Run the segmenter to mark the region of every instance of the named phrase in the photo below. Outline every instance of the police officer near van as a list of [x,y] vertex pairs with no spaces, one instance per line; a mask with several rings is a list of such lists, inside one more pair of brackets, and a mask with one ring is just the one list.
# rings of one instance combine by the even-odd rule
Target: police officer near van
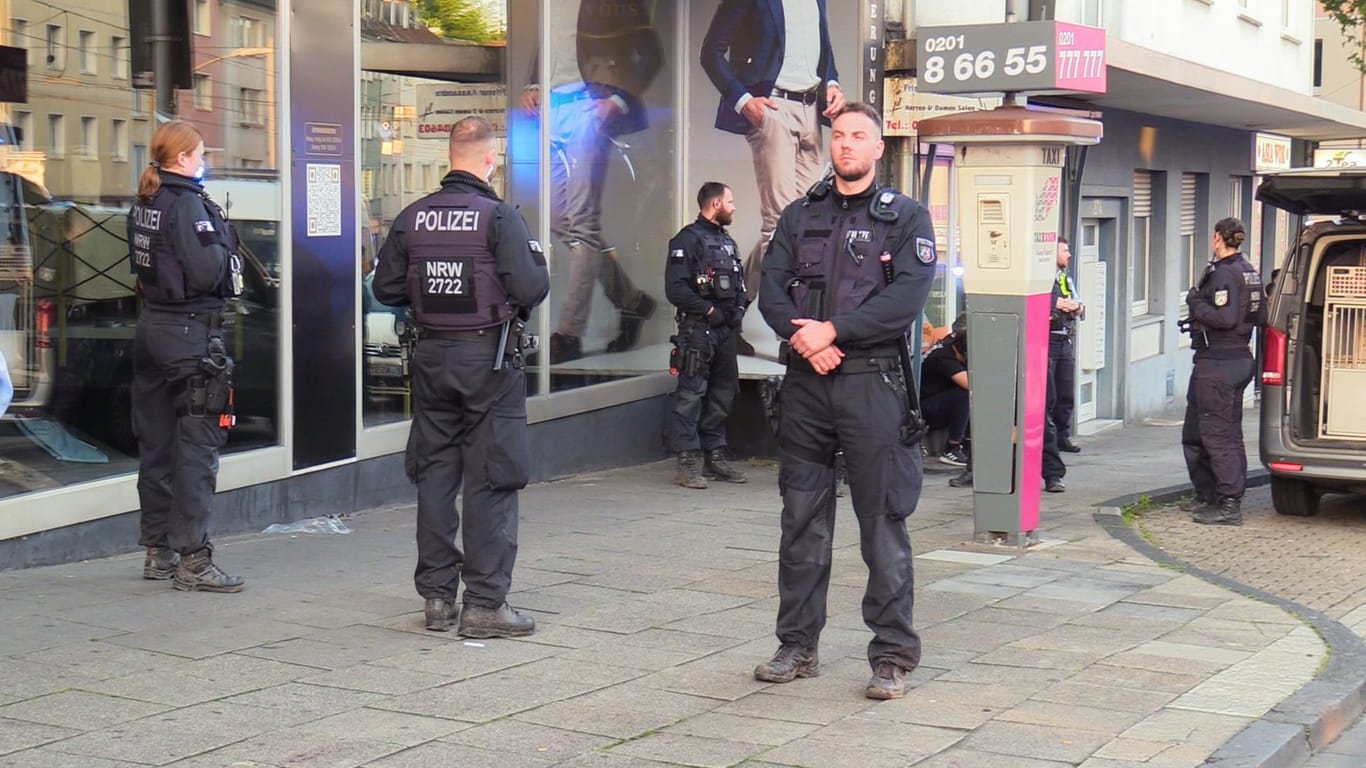
[[1215,258],[1186,297],[1190,313],[1182,327],[1191,335],[1194,363],[1187,394],[1188,402],[1182,434],[1183,449],[1195,496],[1190,510],[1197,524],[1242,525],[1241,502],[1247,478],[1246,452],[1243,439],[1242,418],[1244,392],[1254,375],[1254,360],[1250,345],[1253,331],[1263,323],[1263,290],[1260,275],[1239,250],[1247,235],[1242,221],[1229,217],[1216,222],[1212,239]]
[[156,129],[151,146],[152,160],[141,176],[137,199],[129,211],[127,230],[131,264],[143,303],[134,337],[132,421],[139,448],[140,543],[146,548],[143,577],[154,580],[173,580],[174,588],[189,591],[238,592],[245,580],[225,572],[214,563],[206,530],[216,485],[218,454],[235,422],[231,405],[232,360],[226,354],[221,328],[225,300],[242,292],[238,239],[220,207],[210,200],[199,182],[205,169],[203,137],[191,123],[173,120]]
[[865,624],[875,633],[867,654],[873,674],[864,691],[870,699],[903,697],[906,675],[920,663],[921,641],[913,625],[913,561],[906,520],[918,503],[923,476],[918,413],[910,408],[905,337],[922,311],[935,274],[935,237],[928,209],[914,200],[875,184],[875,163],[882,156],[881,116],[867,104],[852,103],[835,116],[830,134],[834,180],[821,183],[782,212],[764,267],[758,305],[766,321],[785,342],[782,352],[788,369],[782,384],[779,423],[780,490],[783,500],[778,584],[777,653],[754,671],[757,680],[780,683],[819,674],[818,642],[826,619],[826,599],[830,580],[835,503],[835,453],[843,448],[853,509],[859,524],[861,553],[870,570],[862,607]]
[[745,474],[726,456],[726,422],[739,388],[737,336],[748,301],[736,244],[725,229],[732,221],[735,209],[732,190],[720,182],[706,182],[698,192],[699,216],[671,239],[665,273],[665,295],[677,309],[678,329],[670,368],[677,371],[678,383],[667,431],[669,449],[677,454],[676,482],[683,487],[705,489],[708,477],[738,484],[746,481]]
[[[526,636],[534,632],[535,621],[511,608],[506,601],[517,551],[518,491],[528,483],[530,468],[521,324],[548,293],[549,281],[543,250],[516,209],[501,200],[488,183],[497,165],[498,147],[493,127],[481,117],[466,117],[453,124],[449,140],[450,171],[439,190],[406,207],[396,218],[380,252],[373,287],[377,300],[391,306],[410,305],[418,336],[411,363],[414,410],[405,459],[406,474],[418,485],[416,590],[424,599],[426,629],[447,632],[454,621],[461,636],[479,638]],[[463,551],[456,541],[462,519],[455,502],[464,485]],[[462,609],[457,607],[456,598],[462,577],[465,584]]]

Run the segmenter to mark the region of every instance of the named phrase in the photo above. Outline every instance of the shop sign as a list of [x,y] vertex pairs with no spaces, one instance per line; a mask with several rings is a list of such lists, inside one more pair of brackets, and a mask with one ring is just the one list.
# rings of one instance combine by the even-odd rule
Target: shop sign
[[886,3],[881,0],[866,0],[860,6],[860,20],[862,33],[860,62],[861,66],[858,98],[878,110],[882,110],[884,60],[885,55],[883,10]]
[[1107,84],[1105,29],[1055,21],[1034,21],[1011,23],[926,27],[917,31],[917,65],[920,89],[926,92],[953,94],[1002,92],[1072,92],[1105,93]]
[[1315,168],[1366,168],[1366,149],[1315,149],[1313,164]]
[[1254,133],[1252,167],[1255,173],[1262,173],[1287,170],[1291,168],[1291,138],[1264,133]]
[[917,89],[916,78],[891,76],[885,80],[884,136],[915,137],[918,132],[918,123],[923,120],[948,114],[993,109],[1001,104],[1000,97],[969,97],[949,96],[922,92]]
[[416,114],[416,138],[447,140],[453,124],[459,120],[469,116],[479,116],[489,120],[498,136],[506,136],[508,106],[505,86],[500,84],[475,84],[444,83],[440,84],[424,84],[416,86],[417,105]]

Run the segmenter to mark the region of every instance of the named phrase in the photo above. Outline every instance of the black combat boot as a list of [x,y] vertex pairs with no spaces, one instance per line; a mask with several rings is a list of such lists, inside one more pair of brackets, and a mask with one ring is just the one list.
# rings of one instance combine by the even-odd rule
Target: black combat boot
[[174,577],[180,557],[172,548],[164,546],[147,547],[144,565],[143,578],[149,580],[169,580]]
[[866,698],[883,700],[903,698],[905,691],[905,671],[893,662],[881,661],[877,663],[873,674],[865,690]]
[[756,680],[774,683],[787,683],[799,677],[806,678],[818,676],[821,672],[817,646],[808,648],[790,643],[784,643],[770,660],[756,667],[754,674]]
[[708,488],[708,482],[703,475],[701,451],[693,450],[679,452],[677,460],[677,469],[675,482],[683,487],[697,489],[704,489]]
[[606,351],[610,353],[626,351],[636,346],[645,321],[653,315],[657,305],[655,301],[646,294],[641,293],[636,307],[632,310],[621,309],[619,323],[619,335],[607,345]]
[[949,486],[957,488],[961,488],[965,487],[970,488],[973,486],[973,471],[970,467],[948,481]]
[[723,448],[716,448],[705,452],[704,475],[708,478],[718,479],[733,483],[745,483],[747,479],[742,470],[732,462]]
[[1237,526],[1243,525],[1243,519],[1240,506],[1240,500],[1235,498],[1223,498],[1197,510],[1192,517],[1193,521],[1199,524]]
[[240,577],[229,575],[212,562],[212,545],[207,545],[197,551],[183,555],[180,560],[174,578],[174,589],[189,591],[202,591],[232,593],[240,591],[244,585],[244,580]]
[[441,632],[449,631],[453,614],[458,615],[459,609],[452,600],[445,598],[429,598],[425,600],[424,609],[425,625],[427,630]]
[[1189,512],[1193,513],[1215,502],[1215,498],[1202,494],[1198,493],[1191,497],[1182,501],[1179,505],[1179,509],[1184,512]]
[[457,633],[464,637],[481,639],[519,637],[530,635],[535,631],[535,620],[516,611],[506,601],[497,608],[490,608],[466,604],[460,614]]

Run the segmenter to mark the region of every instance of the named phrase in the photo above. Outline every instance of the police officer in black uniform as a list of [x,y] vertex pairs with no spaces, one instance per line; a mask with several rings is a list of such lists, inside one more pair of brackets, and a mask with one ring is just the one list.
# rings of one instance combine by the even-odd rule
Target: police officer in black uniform
[[[424,598],[426,629],[446,632],[457,615],[460,635],[477,638],[525,636],[534,632],[534,620],[515,611],[506,602],[517,550],[518,491],[528,483],[530,469],[524,373],[521,356],[520,323],[549,292],[548,272],[540,244],[532,239],[523,217],[488,185],[499,155],[492,125],[480,117],[467,117],[453,124],[449,141],[450,172],[442,181],[442,188],[407,207],[397,217],[381,249],[373,286],[377,300],[390,306],[410,305],[419,334],[412,360],[413,415],[405,462],[409,478],[418,485],[416,590]],[[455,543],[461,520],[455,501],[464,484],[464,551]],[[457,610],[455,601],[461,577],[465,581],[464,610]]]
[[766,321],[786,342],[779,429],[780,485],[783,501],[779,569],[778,652],[754,671],[757,680],[780,683],[819,674],[818,641],[825,622],[835,507],[835,452],[843,448],[854,511],[859,522],[861,551],[870,573],[862,604],[864,621],[875,634],[867,650],[873,673],[864,694],[877,700],[903,696],[905,676],[919,664],[921,643],[913,624],[913,569],[911,545],[905,521],[917,505],[922,483],[922,455],[908,399],[901,346],[924,306],[936,270],[935,234],[926,207],[875,182],[875,164],[883,150],[880,115],[866,104],[848,104],[833,121],[831,139],[834,182],[823,182],[784,210],[764,265],[758,304]]
[[1071,441],[1072,420],[1075,408],[1076,367],[1075,342],[1077,320],[1083,318],[1085,309],[1069,271],[1071,257],[1070,242],[1064,237],[1059,237],[1056,246],[1056,261],[1057,269],[1052,292],[1052,310],[1050,316],[1049,355],[1049,385],[1054,393],[1053,403],[1048,409],[1048,420],[1056,430],[1058,451],[1078,454],[1082,450]]
[[1188,388],[1188,402],[1182,434],[1183,449],[1197,504],[1192,519],[1201,524],[1242,525],[1241,500],[1245,490],[1247,467],[1242,428],[1243,392],[1254,376],[1254,360],[1250,345],[1253,331],[1263,323],[1263,289],[1259,274],[1239,250],[1247,235],[1243,223],[1234,217],[1217,221],[1212,239],[1214,258],[1186,299],[1191,314],[1184,324],[1192,339],[1194,365]]
[[672,368],[678,371],[678,384],[668,424],[668,448],[678,456],[676,483],[688,488],[707,488],[707,477],[735,483],[746,482],[745,474],[727,457],[725,422],[739,388],[736,339],[748,301],[736,244],[724,228],[731,223],[735,209],[731,188],[718,182],[706,182],[698,192],[699,216],[670,240],[665,276],[665,296],[677,307],[678,331]]
[[241,292],[241,279],[237,237],[220,208],[209,199],[199,182],[204,170],[204,143],[197,129],[187,122],[173,121],[160,126],[153,135],[151,166],[142,173],[136,202],[129,211],[127,229],[131,264],[144,305],[135,331],[132,417],[139,448],[140,543],[147,548],[143,574],[145,579],[172,579],[176,589],[221,592],[240,592],[245,580],[222,571],[213,561],[206,529],[216,485],[218,454],[233,422],[230,393],[232,364],[220,336],[224,300]]

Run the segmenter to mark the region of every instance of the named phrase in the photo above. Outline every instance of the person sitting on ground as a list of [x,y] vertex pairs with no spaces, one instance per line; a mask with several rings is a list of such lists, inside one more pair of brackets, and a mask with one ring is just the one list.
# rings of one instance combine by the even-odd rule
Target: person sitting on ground
[[927,427],[932,430],[947,429],[948,435],[945,448],[939,457],[941,463],[966,468],[968,460],[963,444],[969,427],[969,385],[967,363],[968,334],[965,329],[954,334],[950,342],[931,351],[922,362],[921,377],[921,408]]

